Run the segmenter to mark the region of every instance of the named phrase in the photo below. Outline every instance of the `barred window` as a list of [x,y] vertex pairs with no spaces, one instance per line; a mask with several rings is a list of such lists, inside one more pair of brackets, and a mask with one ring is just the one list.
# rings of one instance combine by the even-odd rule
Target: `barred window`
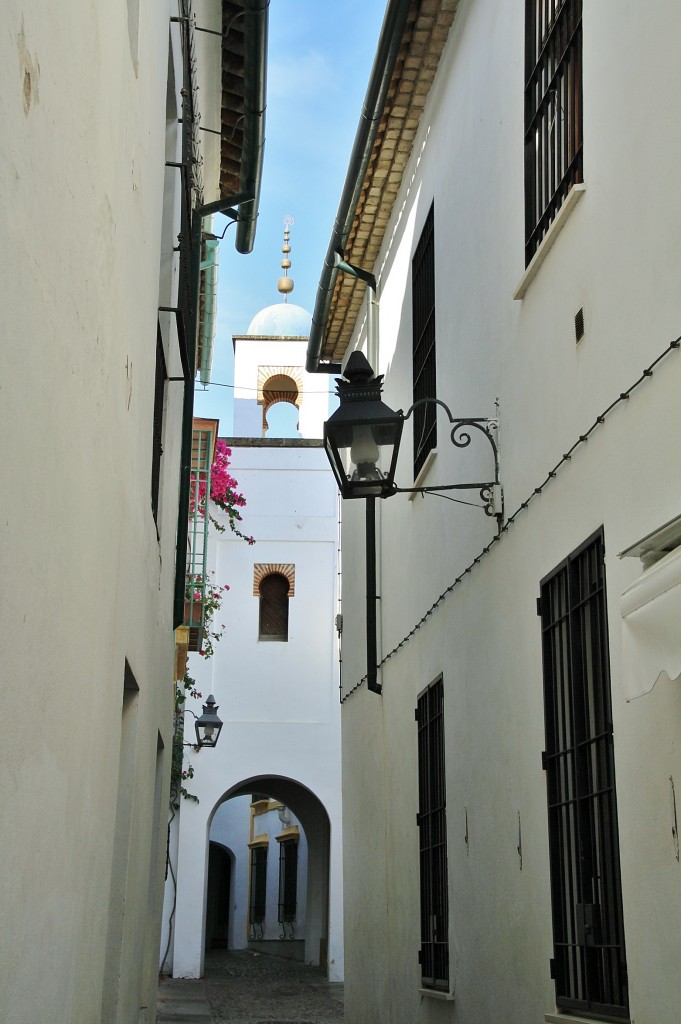
[[259,585],[260,604],[259,615],[259,640],[288,641],[289,584],[289,580],[281,573],[271,573],[263,578]]
[[249,914],[249,925],[261,925],[265,922],[266,912],[267,855],[268,851],[267,846],[258,846],[251,849],[251,868]]
[[447,991],[449,984],[448,920],[448,881],[445,782],[443,693],[443,680],[440,676],[419,697],[416,712],[418,727],[418,761],[419,807],[418,817],[420,862],[421,932],[420,966],[423,986]]
[[583,181],[582,84],[582,0],[526,0],[525,73],[525,203],[526,229],[525,262],[529,263],[573,185]]
[[628,996],[621,889],[610,686],[603,534],[598,531],[541,582],[539,609],[541,617],[545,712],[546,750],[543,757],[547,786],[550,868],[554,945],[552,968],[558,1008],[582,1014],[628,1018]]
[[156,523],[158,519],[162,448],[165,392],[165,388],[167,376],[160,326],[158,324],[157,333],[155,377],[152,440],[151,502],[153,515]]
[[[413,336],[413,402],[428,398],[436,398],[435,274],[434,261],[434,205],[431,205],[412,262],[412,314]],[[437,441],[436,418],[436,407],[432,402],[415,407],[413,414],[413,441],[414,479],[418,474],[430,450],[435,448]]]
[[279,887],[278,920],[281,924],[292,924],[296,920],[297,888],[298,840],[293,838],[280,841],[279,874]]

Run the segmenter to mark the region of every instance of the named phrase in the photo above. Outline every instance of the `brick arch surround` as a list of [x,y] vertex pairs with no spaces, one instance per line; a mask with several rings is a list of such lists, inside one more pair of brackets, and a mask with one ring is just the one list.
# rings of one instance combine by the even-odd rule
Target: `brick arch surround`
[[288,596],[293,598],[295,591],[295,565],[292,563],[254,563],[253,588],[253,596],[260,596],[260,584],[265,577],[272,574],[279,574],[283,576],[288,580],[289,586]]

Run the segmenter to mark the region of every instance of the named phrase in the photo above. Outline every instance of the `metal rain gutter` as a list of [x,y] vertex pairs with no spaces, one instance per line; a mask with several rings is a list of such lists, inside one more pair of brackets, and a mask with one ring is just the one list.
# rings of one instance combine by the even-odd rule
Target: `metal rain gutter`
[[[233,217],[235,207],[239,207],[235,246],[240,253],[249,254],[253,248],[261,184],[264,142],[267,38],[269,0],[244,0],[244,102],[245,112],[240,192],[193,210],[191,229],[192,265],[191,269],[192,309],[190,336],[188,340],[188,363],[193,375],[185,382],[183,403],[183,429],[179,507],[176,546],[176,571],[174,605],[174,626],[182,624],[184,611],[185,568],[187,543],[194,388],[193,371],[195,367],[199,292],[201,237],[203,219],[217,211]],[[250,188],[243,188],[243,181],[248,181]]]
[[250,254],[254,245],[262,176],[265,138],[266,76],[269,0],[244,0],[244,111],[242,159],[239,186],[241,192],[251,193],[254,202],[245,205],[240,211],[236,231],[235,247],[241,254]]
[[372,149],[380,123],[412,0],[389,0],[355,139],[343,190],[318,287],[307,351],[306,370],[311,373],[320,372],[340,373],[341,364],[332,362],[320,363],[321,354],[332,295],[339,269],[335,264],[336,252],[343,256],[358,204]]

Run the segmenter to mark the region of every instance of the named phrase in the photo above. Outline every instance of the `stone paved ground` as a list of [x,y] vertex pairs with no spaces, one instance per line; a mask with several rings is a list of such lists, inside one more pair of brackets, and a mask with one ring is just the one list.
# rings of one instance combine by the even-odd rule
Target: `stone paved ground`
[[219,951],[206,955],[205,976],[200,981],[164,980],[160,983],[157,1022],[173,1022],[177,1024],[343,1024],[343,985],[328,983],[318,969],[288,960],[248,951]]

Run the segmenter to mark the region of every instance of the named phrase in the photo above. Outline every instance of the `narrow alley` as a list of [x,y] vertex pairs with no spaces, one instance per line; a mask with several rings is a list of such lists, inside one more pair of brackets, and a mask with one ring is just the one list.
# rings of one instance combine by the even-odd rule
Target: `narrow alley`
[[255,953],[249,950],[231,951],[219,950],[206,955],[205,974],[201,980],[162,979],[160,983],[156,1022],[179,1024],[339,1024],[344,1020],[342,984],[327,982],[318,968],[281,958]]

